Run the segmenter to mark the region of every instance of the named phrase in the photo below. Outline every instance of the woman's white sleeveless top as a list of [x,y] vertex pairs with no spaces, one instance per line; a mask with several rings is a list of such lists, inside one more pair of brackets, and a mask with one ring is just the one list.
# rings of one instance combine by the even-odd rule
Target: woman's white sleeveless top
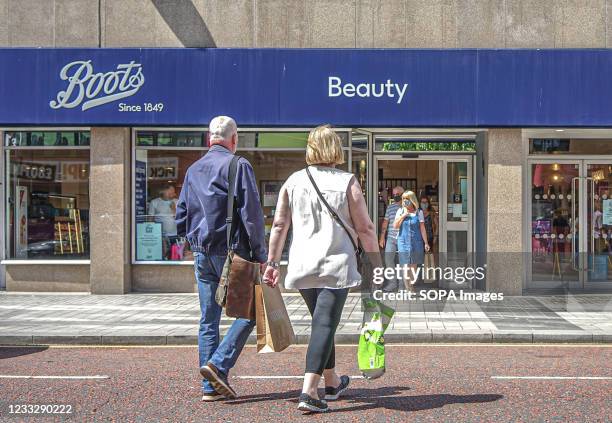
[[[327,288],[349,288],[361,284],[361,277],[358,271],[354,248],[346,232],[333,218],[318,196],[304,169],[293,173],[284,184],[287,191],[292,220],[292,238],[289,254],[288,270],[285,279],[285,288],[290,289]],[[326,200],[339,216],[356,241],[357,237],[349,211],[347,190],[353,174],[333,168],[320,166],[309,166],[310,172]]]

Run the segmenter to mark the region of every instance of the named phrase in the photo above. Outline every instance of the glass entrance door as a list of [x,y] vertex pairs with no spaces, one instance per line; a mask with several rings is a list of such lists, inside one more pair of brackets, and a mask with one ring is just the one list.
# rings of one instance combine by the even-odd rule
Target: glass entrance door
[[564,287],[572,289],[583,289],[612,288],[612,201],[610,197],[612,186],[612,162],[597,160],[560,160],[533,162],[530,167],[531,193],[531,225],[530,229],[531,249],[530,261],[531,277],[528,284],[533,288],[553,288]]
[[[440,218],[440,251],[439,264],[444,267],[465,267],[473,265],[472,260],[473,245],[472,228],[473,203],[472,166],[472,157],[458,158],[453,157],[440,160],[441,187]],[[482,289],[484,286],[474,286],[475,281],[465,282],[459,284],[451,280],[440,281],[440,287],[448,289],[471,289],[475,288]]]
[[441,242],[445,244],[445,248],[443,251],[447,252],[449,264],[464,265],[467,258],[467,253],[471,251],[470,228],[471,202],[469,201],[471,197],[471,187],[468,169],[469,162],[466,160],[447,160],[443,165],[442,175],[445,182],[445,207],[442,212],[444,215],[442,221],[444,235]]
[[612,184],[612,161],[583,161],[584,171],[583,182],[586,186],[584,200],[586,212],[584,226],[585,231],[583,249],[586,253],[583,265],[583,277],[585,288],[594,289],[612,287],[612,200],[611,196]]

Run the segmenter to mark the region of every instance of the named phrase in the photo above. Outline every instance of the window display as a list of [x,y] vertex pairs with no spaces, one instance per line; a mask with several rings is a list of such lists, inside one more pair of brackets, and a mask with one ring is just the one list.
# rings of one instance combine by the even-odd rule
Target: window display
[[[62,148],[68,146],[87,146],[89,142],[89,132],[5,132],[5,140],[8,183],[6,189],[5,213],[7,217],[6,259],[87,259],[89,255],[89,148]],[[39,146],[52,145],[58,147],[53,149],[27,148],[29,146]],[[51,144],[52,140],[60,140],[61,144]]]
[[[185,238],[177,237],[176,226],[174,219],[177,202],[187,168],[207,152],[208,138],[205,131],[162,131],[140,130],[136,132],[133,176],[134,182],[134,257],[137,262],[164,261],[189,261],[193,259],[193,255]],[[286,179],[294,172],[305,167],[305,149],[308,132],[273,132],[239,131],[239,144],[237,154],[246,158],[253,165],[265,220],[266,243],[268,242],[279,192]],[[348,154],[348,132],[339,132],[346,149],[345,163],[342,168],[349,171]],[[354,167],[365,183],[365,154],[359,158],[362,167]],[[286,260],[290,239],[290,234],[283,253],[283,260]]]
[[135,255],[137,261],[175,261],[192,260],[193,256],[185,239],[177,236],[177,229],[175,221],[176,206],[186,171],[188,167],[202,156],[204,149],[137,149],[135,156],[134,164],[135,226]]
[[[279,192],[283,184],[290,175],[306,166],[304,151],[239,151],[236,153],[242,156],[249,160],[253,167],[260,191],[260,196],[264,215],[265,223],[266,245],[268,244]],[[287,260],[288,256],[288,251],[291,240],[291,230],[286,241],[282,256],[282,260]],[[348,170],[348,162],[341,166],[344,170]]]
[[574,200],[572,190],[572,183],[579,175],[578,166],[573,164],[545,163],[532,164],[531,222],[532,270],[533,280],[578,279],[575,263],[577,257],[572,254],[572,245],[577,252],[577,245],[572,237],[573,218],[577,218],[578,208],[574,206]]
[[584,155],[591,154],[595,155],[612,154],[612,144],[609,139],[586,139],[567,138],[563,139],[559,138],[550,139],[552,138],[538,139],[529,139],[529,154],[536,155],[544,155],[548,154],[561,155],[580,154]]

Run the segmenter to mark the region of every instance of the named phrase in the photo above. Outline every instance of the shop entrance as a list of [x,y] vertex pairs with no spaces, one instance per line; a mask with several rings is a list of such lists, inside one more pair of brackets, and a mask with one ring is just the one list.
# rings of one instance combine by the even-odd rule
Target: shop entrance
[[532,288],[551,288],[558,287],[575,288],[589,290],[612,289],[612,160],[595,159],[543,160],[533,160],[529,167],[531,186],[531,237],[530,284]]
[[[392,193],[393,187],[400,186],[405,190],[413,191],[419,200],[427,201],[430,205],[428,213],[430,222],[433,239],[432,249],[435,255],[437,265],[454,267],[471,265],[473,246],[473,211],[472,156],[455,155],[445,156],[424,154],[420,155],[415,154],[389,155],[375,155],[374,186],[378,188],[378,197],[374,204],[374,213],[376,217],[379,234],[388,207],[393,202]],[[456,285],[453,281],[438,281],[439,288],[485,288],[477,286]]]

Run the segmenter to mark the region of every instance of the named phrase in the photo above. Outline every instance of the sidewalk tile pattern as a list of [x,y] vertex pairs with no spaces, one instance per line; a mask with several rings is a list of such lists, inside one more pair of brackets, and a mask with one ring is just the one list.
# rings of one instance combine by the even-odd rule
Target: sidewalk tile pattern
[[[137,294],[115,295],[63,294],[30,294],[1,292],[0,297],[0,344],[56,343],[134,343],[138,340],[147,344],[180,343],[195,343],[199,316],[199,304],[195,294]],[[390,304],[397,310],[386,336],[389,342],[451,342],[459,339],[469,342],[609,342],[612,338],[612,295],[567,295],[540,297],[506,297],[502,302],[452,301],[412,301]],[[360,296],[351,294],[347,300],[337,334],[340,342],[356,342],[363,318],[360,306]],[[310,317],[306,306],[299,295],[284,294],[285,303],[298,339],[306,342],[310,333]],[[220,331],[225,332],[233,320],[223,317]]]

